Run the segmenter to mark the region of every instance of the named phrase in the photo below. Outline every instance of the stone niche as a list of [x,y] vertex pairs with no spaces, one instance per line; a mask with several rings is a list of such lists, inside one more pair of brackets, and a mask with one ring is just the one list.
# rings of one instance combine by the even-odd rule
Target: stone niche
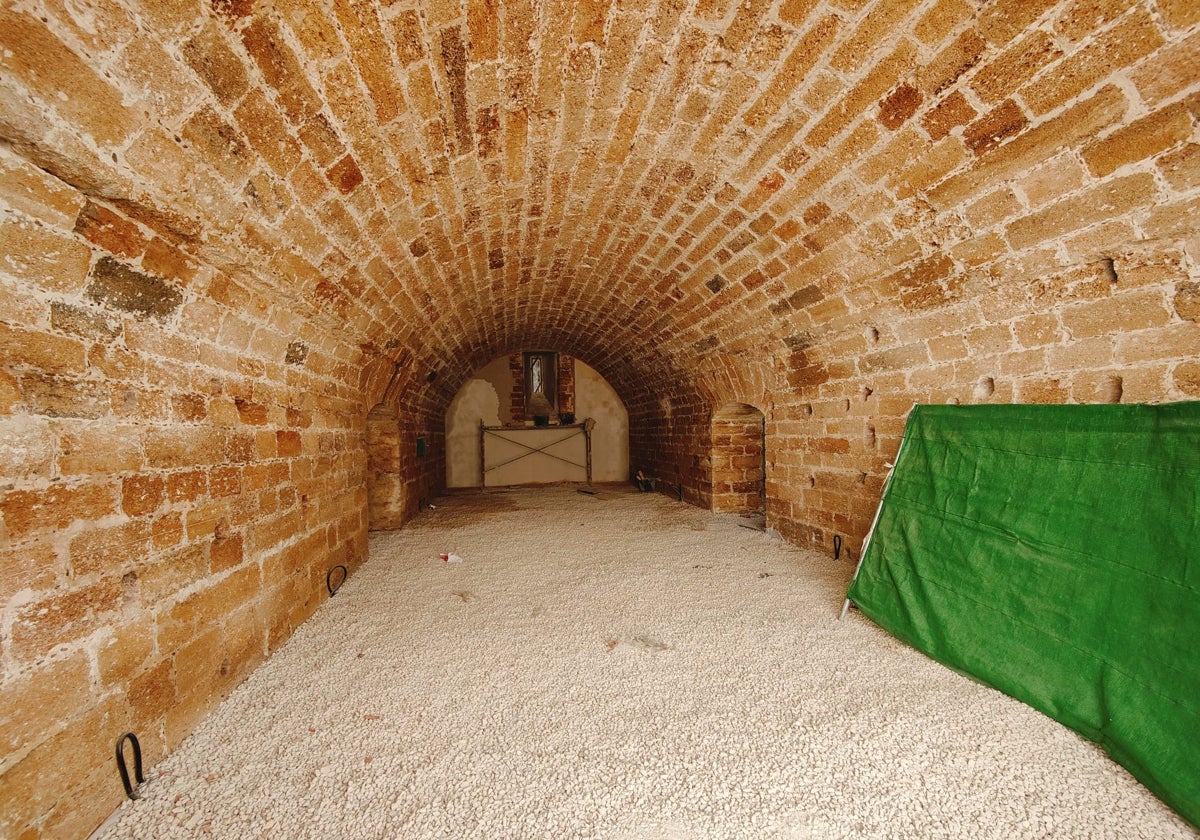
[[714,414],[712,425],[712,509],[719,512],[740,513],[763,513],[765,507],[764,484],[764,455],[765,449],[764,416],[757,408],[743,404],[735,404],[724,407]]

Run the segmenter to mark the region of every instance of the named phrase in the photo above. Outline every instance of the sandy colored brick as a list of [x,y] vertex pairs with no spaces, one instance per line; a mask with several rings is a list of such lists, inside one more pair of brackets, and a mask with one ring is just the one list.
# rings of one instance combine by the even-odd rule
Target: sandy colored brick
[[1032,24],[1048,9],[1055,4],[1053,0],[997,0],[980,13],[978,26],[980,31],[989,42],[998,45],[1004,45],[1009,43]]
[[941,139],[957,127],[967,124],[972,118],[976,116],[976,112],[960,91],[955,90],[935,107],[927,111],[921,118],[921,123],[932,140],[936,141]]
[[122,591],[120,578],[107,577],[94,583],[56,590],[49,596],[20,607],[14,616],[11,636],[14,654],[21,660],[30,662],[45,655],[58,645],[75,641],[111,623],[116,617],[116,611],[120,608]]
[[981,66],[970,82],[972,90],[985,102],[996,103],[1015,92],[1027,81],[1044,68],[1051,65],[1062,56],[1062,51],[1048,32],[1035,30],[1005,49],[1002,53]]
[[[0,830],[12,837],[29,822],[48,820],[63,822],[72,814],[84,811],[90,821],[97,822],[118,805],[123,795],[119,785],[114,788],[91,787],[93,775],[100,771],[111,780],[112,752],[116,737],[130,727],[127,711],[120,699],[112,697],[70,719],[67,727],[42,742],[4,773],[4,787],[0,792]],[[63,797],[63,791],[77,792],[87,795],[88,808],[72,808],[73,797]]]
[[268,163],[278,176],[286,176],[300,161],[302,152],[300,144],[290,131],[286,123],[272,107],[263,93],[256,90],[250,92],[239,105],[234,114],[243,135],[247,141]]
[[5,50],[0,58],[0,67],[40,96],[60,113],[104,145],[117,146],[130,137],[138,123],[135,113],[125,105],[121,93],[88,65],[86,61],[56,38],[36,16],[7,7],[0,9],[0,31],[5,32]]
[[0,179],[4,184],[3,200],[12,208],[32,218],[37,219],[53,227],[66,228],[72,225],[86,199],[74,189],[10,151],[0,151]]
[[936,46],[952,31],[962,23],[971,18],[975,11],[966,0],[940,0],[930,8],[920,17],[914,29],[914,34],[927,46]]
[[1200,398],[1200,362],[1191,361],[1178,364],[1172,370],[1172,380],[1176,388],[1183,394],[1191,399]]
[[1180,318],[1193,321],[1200,321],[1200,281],[1184,281],[1177,284],[1172,300],[1174,310]]
[[1176,103],[1134,122],[1103,139],[1083,147],[1083,157],[1092,175],[1096,177],[1104,177],[1123,165],[1140,161],[1188,140],[1193,131],[1193,118],[1185,103]]
[[1173,189],[1180,191],[1186,191],[1200,185],[1200,144],[1190,142],[1173,151],[1162,155],[1156,161],[1159,170]]
[[0,270],[16,278],[56,292],[75,293],[84,285],[91,262],[91,252],[87,245],[68,235],[9,216],[0,221]]
[[58,467],[61,474],[69,476],[116,475],[140,468],[144,463],[141,447],[141,434],[133,424],[109,422],[83,424],[63,423],[59,433]]
[[1123,214],[1152,204],[1157,194],[1157,187],[1152,176],[1146,173],[1124,177],[1092,188],[1011,223],[1005,232],[1013,249],[1021,250],[1054,237],[1060,237],[1102,219]]
[[1149,13],[1137,8],[1112,28],[1090,42],[1078,51],[1063,58],[1046,74],[1022,90],[1021,97],[1036,114],[1044,114],[1064,104],[1109,75],[1113,68],[1130,65],[1153,52],[1163,45],[1163,39]]
[[73,484],[56,484],[42,490],[11,489],[0,500],[0,509],[10,537],[17,538],[28,535],[40,529],[63,528],[76,520],[92,520],[101,518],[115,512],[117,493],[112,485],[105,481],[92,481]]
[[1064,308],[1061,315],[1063,326],[1073,337],[1078,338],[1164,326],[1170,319],[1170,314],[1160,291],[1149,289],[1119,295],[1093,302]]
[[930,192],[928,197],[935,207],[946,207],[962,201],[989,185],[1026,170],[1058,154],[1064,146],[1076,143],[1085,138],[1090,139],[1095,133],[1123,116],[1129,105],[1122,92],[1114,86],[1106,86],[1090,97],[1069,108],[1059,115],[1039,124],[986,154],[970,170],[952,175]]
[[1030,208],[1037,208],[1051,202],[1057,201],[1078,191],[1084,184],[1087,177],[1074,154],[1060,154],[1033,170],[1030,174],[1019,181],[1020,188]]
[[6,757],[21,752],[54,733],[64,725],[64,710],[82,707],[93,697],[86,653],[77,652],[67,658],[52,662],[46,668],[40,668],[6,681],[0,691],[0,749]]
[[1200,22],[1200,7],[1188,0],[1158,0],[1157,7],[1168,23],[1173,28],[1182,29]]

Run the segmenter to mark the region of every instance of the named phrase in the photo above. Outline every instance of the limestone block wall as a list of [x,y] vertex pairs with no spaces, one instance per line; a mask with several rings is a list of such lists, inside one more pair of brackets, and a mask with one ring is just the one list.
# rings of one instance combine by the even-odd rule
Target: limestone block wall
[[404,481],[401,470],[402,460],[401,454],[402,446],[399,417],[396,410],[383,404],[377,404],[368,412],[366,424],[368,514],[370,530],[388,530],[400,527],[405,519]]
[[57,180],[5,148],[0,151],[0,519],[0,836],[85,837],[124,797],[112,757],[115,740],[126,730],[138,734],[149,766],[170,750],[313,611],[323,598],[326,569],[339,562],[354,569],[366,555],[364,407],[350,364],[358,350],[181,250],[169,238]]

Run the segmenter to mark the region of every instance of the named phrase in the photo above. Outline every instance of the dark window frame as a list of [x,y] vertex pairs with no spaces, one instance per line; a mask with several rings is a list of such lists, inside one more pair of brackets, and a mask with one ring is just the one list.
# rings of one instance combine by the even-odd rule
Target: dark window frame
[[524,388],[526,413],[528,417],[536,416],[531,407],[531,402],[535,393],[533,385],[533,370],[535,360],[541,361],[543,368],[543,387],[541,391],[551,405],[553,415],[558,413],[558,353],[549,351],[530,351],[524,353]]

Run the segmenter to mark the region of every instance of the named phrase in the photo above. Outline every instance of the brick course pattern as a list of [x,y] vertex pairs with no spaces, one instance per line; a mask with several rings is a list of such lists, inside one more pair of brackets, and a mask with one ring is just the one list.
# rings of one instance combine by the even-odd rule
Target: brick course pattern
[[714,412],[729,403],[758,406],[767,421],[767,523],[796,543],[829,549],[838,534],[855,557],[914,402],[1150,402],[1200,398],[1200,13],[1180,0],[722,0],[598,2],[274,0],[73,3],[33,0],[0,8],[0,719],[0,836],[85,837],[121,799],[110,751],[119,732],[136,728],[153,763],[320,603],[328,566],[364,560],[368,522],[368,411],[385,399],[399,430],[371,437],[398,466],[396,494],[374,502],[400,523],[444,485],[444,411],[460,384],[483,363],[526,347],[552,349],[591,364],[615,387],[630,411],[631,463],[692,503],[712,506],[723,482]]

